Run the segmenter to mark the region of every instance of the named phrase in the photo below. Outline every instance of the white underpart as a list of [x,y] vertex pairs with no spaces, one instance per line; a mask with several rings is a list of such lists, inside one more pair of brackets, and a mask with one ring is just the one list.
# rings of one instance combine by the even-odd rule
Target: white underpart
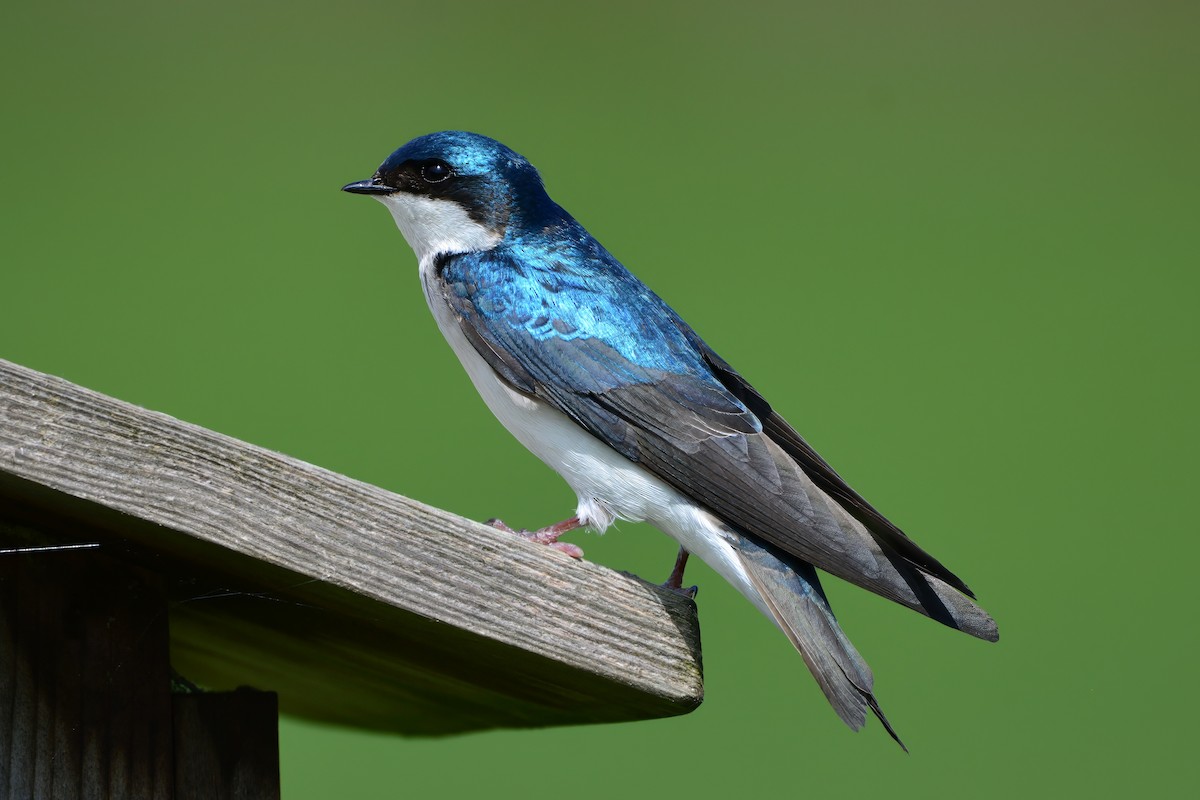
[[724,525],[713,515],[640,466],[622,456],[553,407],[509,388],[468,341],[453,310],[444,299],[434,271],[434,259],[437,254],[486,250],[498,243],[500,236],[473,221],[457,204],[397,193],[379,198],[391,211],[401,231],[418,257],[423,291],[436,322],[483,399],[495,416],[525,447],[564,478],[578,496],[577,515],[584,524],[602,534],[615,519],[647,522],[673,538],[690,553],[696,555],[750,599],[768,618],[772,616],[757,590],[753,587],[732,545]]

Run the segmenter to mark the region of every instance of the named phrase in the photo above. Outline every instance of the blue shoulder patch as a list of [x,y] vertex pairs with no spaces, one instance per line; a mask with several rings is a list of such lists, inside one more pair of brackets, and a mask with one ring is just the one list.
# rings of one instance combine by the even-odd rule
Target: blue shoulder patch
[[634,365],[644,369],[715,380],[702,357],[680,328],[683,324],[671,309],[658,297],[597,244],[590,252],[577,247],[549,254],[540,249],[516,242],[489,251],[450,258],[441,273],[451,293],[469,302],[487,327],[502,326],[522,331],[541,343],[553,339],[564,341],[597,340]]
[[[557,232],[553,239],[561,245],[552,254],[514,240],[489,251],[447,257],[438,270],[468,336],[496,370],[524,391],[537,384],[569,415],[582,420],[595,411],[582,408],[604,395],[612,403],[618,391],[642,386],[660,397],[638,394],[643,412],[655,403],[659,411],[682,420],[693,418],[717,419],[739,433],[761,432],[760,420],[716,377],[695,343],[700,338],[658,297],[585,233],[573,236]],[[557,223],[583,230],[571,219]]]

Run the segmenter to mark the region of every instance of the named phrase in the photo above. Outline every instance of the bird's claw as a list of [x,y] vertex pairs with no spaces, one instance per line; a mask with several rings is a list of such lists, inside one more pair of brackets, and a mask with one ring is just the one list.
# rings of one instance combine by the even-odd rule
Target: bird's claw
[[484,524],[504,532],[516,534],[522,532],[512,528],[498,518],[489,518]]
[[672,586],[669,581],[659,585],[664,588],[688,598],[694,600],[698,593],[698,585],[693,585],[689,587],[676,586]]
[[558,550],[564,553],[570,557],[579,560],[583,559],[584,552],[579,546],[568,542],[548,542],[548,546]]
[[577,545],[571,543],[557,541],[563,534],[580,527],[580,521],[574,517],[565,521],[533,531],[526,529],[514,529],[498,518],[491,518],[484,523],[496,529],[519,536],[532,542],[549,546],[575,559],[583,559],[583,550]]

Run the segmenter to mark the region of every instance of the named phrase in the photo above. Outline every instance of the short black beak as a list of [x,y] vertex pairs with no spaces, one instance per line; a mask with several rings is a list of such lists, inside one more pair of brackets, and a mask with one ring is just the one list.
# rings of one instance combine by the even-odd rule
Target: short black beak
[[374,178],[350,183],[342,187],[342,191],[358,194],[375,195],[382,195],[396,193],[397,189],[378,182],[377,179]]

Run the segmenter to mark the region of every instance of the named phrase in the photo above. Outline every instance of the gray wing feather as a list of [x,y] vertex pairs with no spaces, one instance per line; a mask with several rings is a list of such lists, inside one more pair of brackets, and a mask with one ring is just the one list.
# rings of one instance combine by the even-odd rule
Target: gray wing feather
[[[661,387],[634,386],[611,390],[595,400],[629,425],[622,438],[636,443],[637,461],[738,529],[822,569],[915,610],[949,626],[991,642],[999,638],[995,622],[974,600],[953,586],[902,557],[814,483],[807,473],[773,440],[764,434],[726,430],[722,436],[699,430],[692,437],[684,422],[674,422],[671,431],[661,432],[632,422],[653,413],[659,418],[663,417]],[[678,407],[669,417],[680,416]]]

